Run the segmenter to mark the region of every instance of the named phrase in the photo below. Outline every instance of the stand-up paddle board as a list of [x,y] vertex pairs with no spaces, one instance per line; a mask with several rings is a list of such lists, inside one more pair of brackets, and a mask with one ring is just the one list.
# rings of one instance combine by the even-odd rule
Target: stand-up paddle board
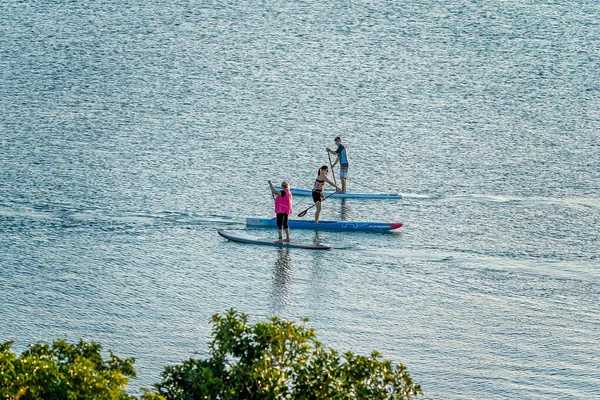
[[[325,198],[332,194],[331,198],[352,198],[375,199],[402,199],[402,195],[398,193],[363,193],[357,192],[335,193],[331,191],[324,191],[323,194]],[[290,189],[292,195],[303,196],[312,196],[312,190],[308,189],[294,188]],[[281,187],[276,186],[274,190],[281,190]]]
[[[383,222],[363,222],[341,221],[333,221],[323,220],[316,224],[314,221],[300,220],[295,220],[289,219],[288,224],[290,229],[308,229],[330,231],[360,231],[383,232],[394,230],[400,228],[403,224],[400,222],[387,223]],[[276,228],[277,226],[276,220],[265,218],[246,218],[246,225],[250,227],[272,228]]]
[[332,249],[332,246],[307,243],[293,242],[279,242],[279,241],[267,238],[260,238],[252,236],[240,234],[224,230],[219,230],[217,234],[229,240],[241,243],[263,245],[291,248],[299,248],[317,250],[328,250]]

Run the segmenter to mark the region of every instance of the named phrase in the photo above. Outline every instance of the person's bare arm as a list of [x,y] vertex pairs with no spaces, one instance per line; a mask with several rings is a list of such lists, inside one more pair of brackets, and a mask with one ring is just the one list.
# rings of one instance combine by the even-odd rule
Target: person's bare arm
[[271,181],[270,180],[268,181],[272,194],[281,196],[281,192],[276,190],[275,189]]
[[336,184],[331,181],[326,177],[325,176],[325,181],[336,188],[336,191],[341,191],[341,187],[340,189]]

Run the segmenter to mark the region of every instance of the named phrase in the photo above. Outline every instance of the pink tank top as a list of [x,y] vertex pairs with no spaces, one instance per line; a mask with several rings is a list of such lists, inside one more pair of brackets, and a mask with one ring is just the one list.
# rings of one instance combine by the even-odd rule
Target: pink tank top
[[286,214],[291,215],[293,211],[292,210],[292,195],[289,190],[285,190],[285,197],[280,196],[282,195],[277,195],[275,199],[275,213],[280,214]]

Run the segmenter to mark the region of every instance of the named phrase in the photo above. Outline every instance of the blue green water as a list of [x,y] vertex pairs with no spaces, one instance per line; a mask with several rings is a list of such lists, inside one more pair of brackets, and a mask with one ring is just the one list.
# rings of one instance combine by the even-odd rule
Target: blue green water
[[[5,1],[0,5],[0,341],[14,340],[17,351],[34,341],[93,339],[120,356],[135,356],[138,378],[129,385],[133,393],[158,381],[163,366],[208,353],[211,315],[232,307],[259,321],[273,315],[294,320],[307,316],[325,345],[364,354],[378,348],[385,358],[406,364],[428,399],[587,399],[600,397],[600,38],[598,1],[333,2],[95,1]],[[342,136],[350,157],[349,189],[404,193],[402,201],[326,200],[322,219],[405,222],[399,233],[385,234],[292,231],[295,240],[333,244],[331,253],[240,245],[222,240],[217,229],[245,230],[244,217],[270,217],[273,209],[267,179],[309,188],[337,135]],[[311,205],[309,199],[295,198],[298,212]],[[274,231],[257,230],[254,235],[275,235]]]

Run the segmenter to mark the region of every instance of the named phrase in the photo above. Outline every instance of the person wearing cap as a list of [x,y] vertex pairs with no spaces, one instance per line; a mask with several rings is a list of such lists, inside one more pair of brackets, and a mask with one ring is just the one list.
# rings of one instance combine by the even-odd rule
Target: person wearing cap
[[[268,181],[272,194],[274,195],[275,203],[275,210],[277,223],[279,242],[281,243],[286,242],[290,242],[290,232],[288,224],[288,216],[292,214],[292,196],[289,185],[285,180],[281,184],[282,191],[277,191],[270,180]],[[286,236],[283,240],[283,233],[284,229]]]
[[347,151],[345,147],[342,143],[342,139],[339,136],[334,139],[336,145],[338,146],[336,150],[332,150],[329,148],[325,148],[328,152],[336,156],[336,160],[333,162],[332,167],[335,167],[339,161],[340,166],[339,177],[340,175],[342,189],[341,192],[346,194],[346,184],[349,164],[347,155]]

